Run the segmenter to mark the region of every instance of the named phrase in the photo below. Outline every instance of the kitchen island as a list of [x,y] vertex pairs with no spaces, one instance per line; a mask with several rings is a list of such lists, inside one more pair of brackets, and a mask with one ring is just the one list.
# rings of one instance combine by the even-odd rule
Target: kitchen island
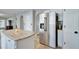
[[29,31],[25,31],[18,29],[14,29],[12,30],[5,30],[1,32],[1,48],[4,49],[34,49],[36,44],[35,43],[35,42],[37,38],[37,37],[36,33]]

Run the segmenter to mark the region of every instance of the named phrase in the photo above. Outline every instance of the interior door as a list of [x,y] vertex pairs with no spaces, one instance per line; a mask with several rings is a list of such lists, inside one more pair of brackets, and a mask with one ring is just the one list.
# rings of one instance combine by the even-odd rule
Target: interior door
[[70,48],[74,49],[79,48],[79,13],[72,12],[70,13],[64,12],[63,17],[63,37],[64,39],[63,48],[67,48],[72,49]]
[[54,12],[50,12],[49,15],[49,46],[55,48],[56,48],[56,13]]

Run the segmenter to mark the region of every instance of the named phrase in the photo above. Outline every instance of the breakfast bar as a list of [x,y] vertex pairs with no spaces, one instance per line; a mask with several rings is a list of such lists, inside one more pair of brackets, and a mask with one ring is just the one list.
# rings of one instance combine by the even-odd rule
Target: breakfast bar
[[36,33],[29,31],[24,31],[20,29],[14,29],[12,30],[5,30],[1,32],[1,48],[4,49],[31,49],[35,48],[35,43],[36,37]]

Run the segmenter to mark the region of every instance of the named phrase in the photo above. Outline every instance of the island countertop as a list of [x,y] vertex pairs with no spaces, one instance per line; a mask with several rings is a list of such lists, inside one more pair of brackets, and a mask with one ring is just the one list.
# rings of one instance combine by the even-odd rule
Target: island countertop
[[14,40],[17,40],[27,38],[35,34],[34,32],[30,31],[26,31],[19,29],[15,29],[11,30],[4,30],[3,33],[10,38]]

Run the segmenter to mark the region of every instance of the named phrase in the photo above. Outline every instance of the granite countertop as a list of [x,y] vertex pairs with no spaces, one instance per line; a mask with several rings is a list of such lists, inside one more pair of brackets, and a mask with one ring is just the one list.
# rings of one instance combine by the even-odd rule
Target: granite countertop
[[7,36],[14,40],[17,40],[27,38],[35,34],[34,32],[28,31],[24,31],[20,29],[15,29],[11,30],[4,30],[3,33]]

